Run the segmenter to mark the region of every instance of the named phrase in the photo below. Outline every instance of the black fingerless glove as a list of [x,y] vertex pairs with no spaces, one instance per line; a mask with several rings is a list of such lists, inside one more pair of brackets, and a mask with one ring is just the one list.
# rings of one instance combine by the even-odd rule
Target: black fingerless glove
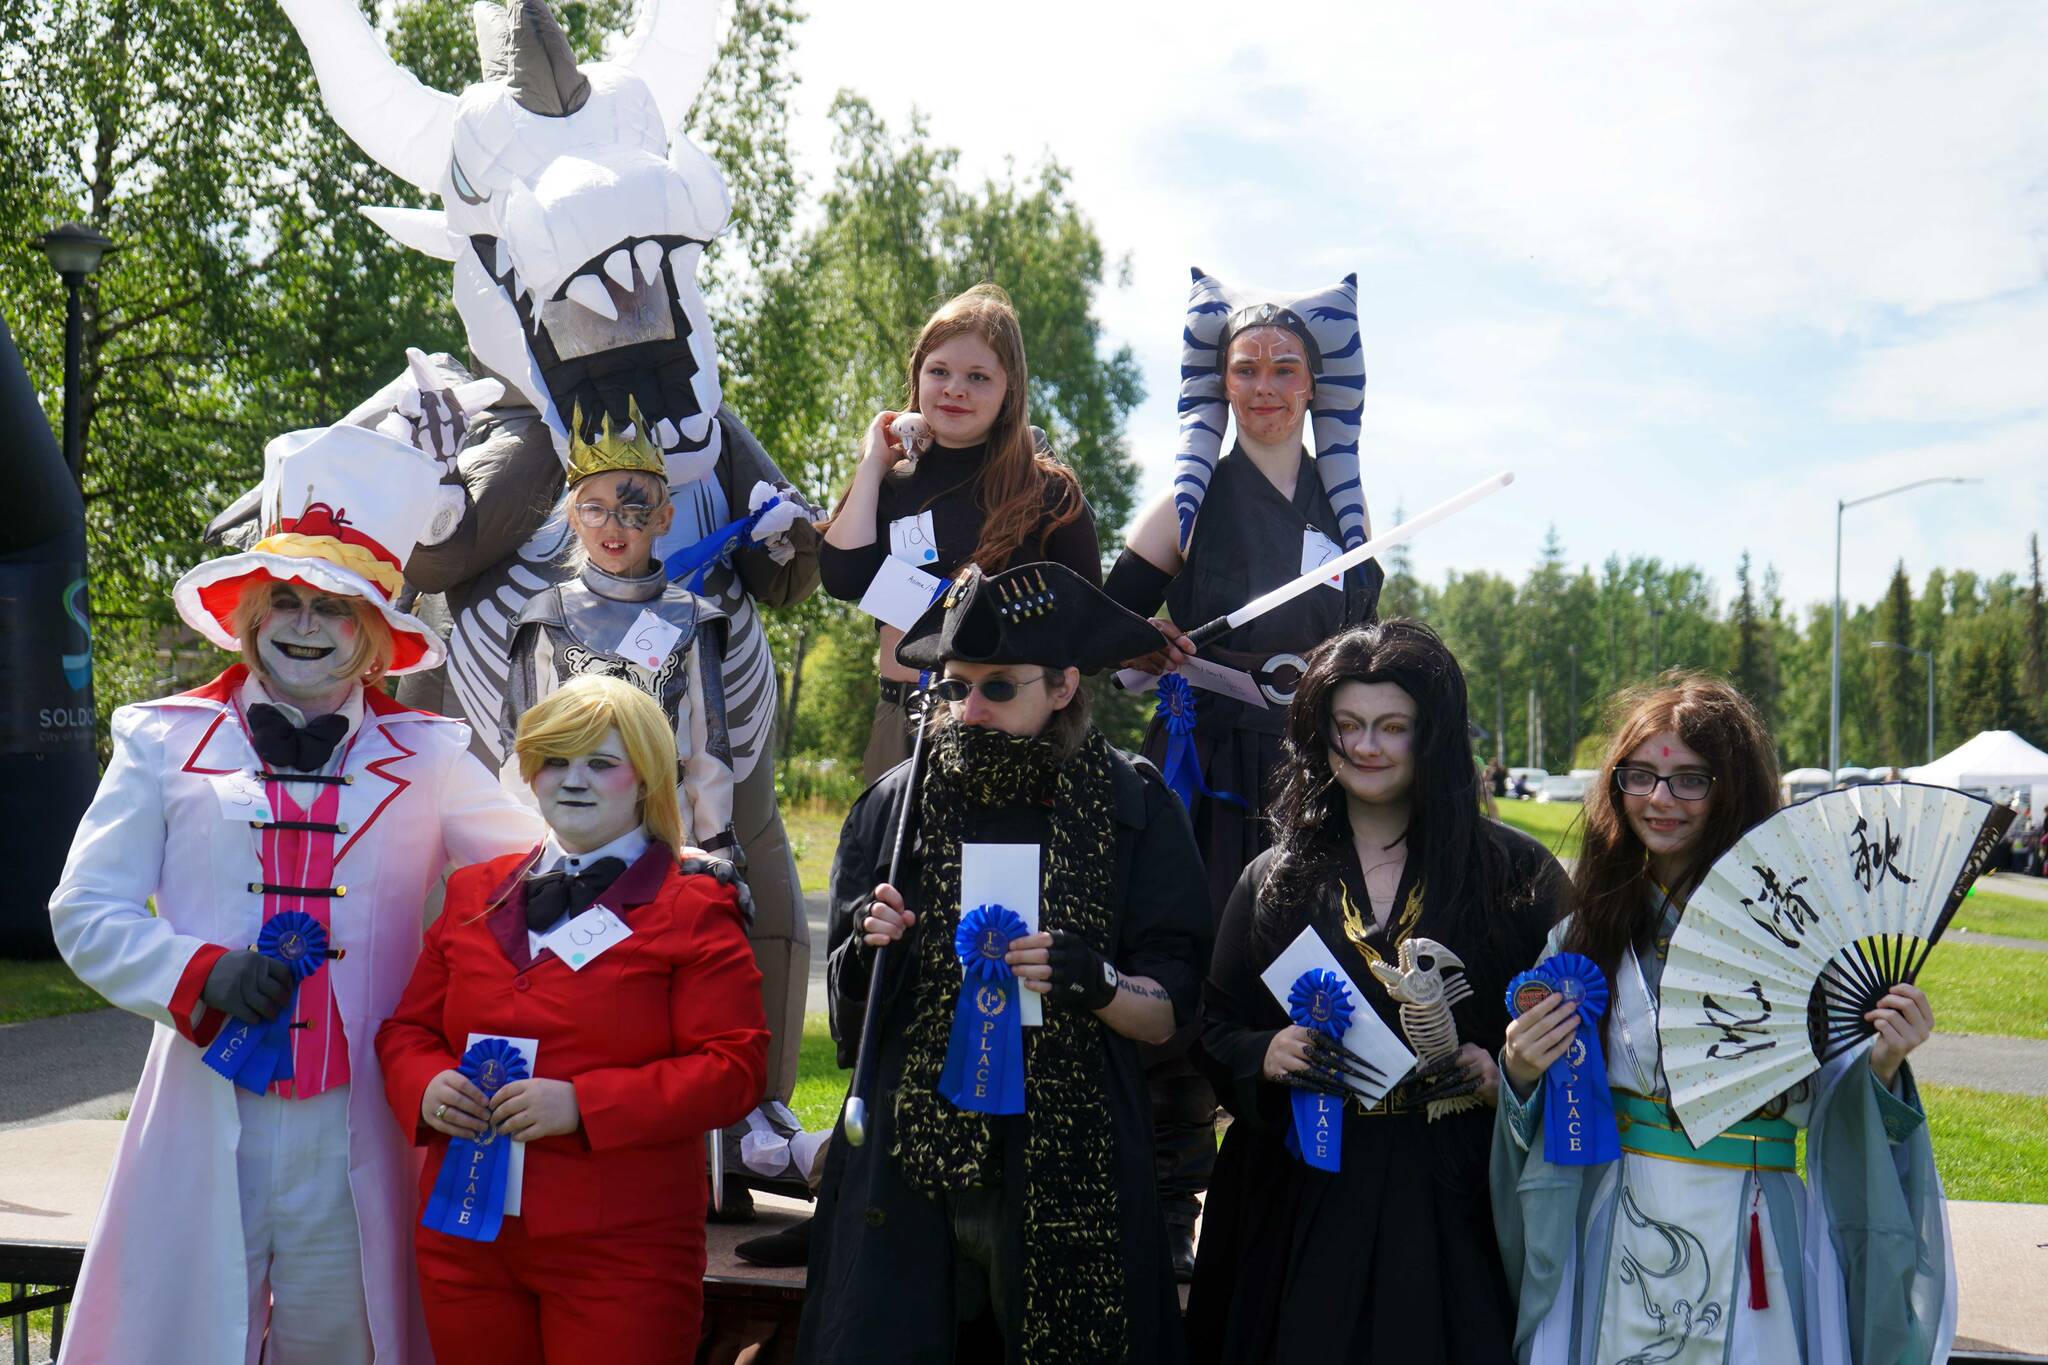
[[755,913],[750,891],[739,867],[721,857],[692,857],[681,860],[680,871],[685,875],[708,875],[720,885],[730,887],[735,891],[740,909],[747,924],[751,926]]
[[1051,973],[1051,999],[1060,1003],[1075,1004],[1092,1011],[1104,1008],[1114,999],[1118,988],[1118,977],[1115,969],[1099,952],[1078,936],[1068,931],[1052,930],[1048,961]]
[[293,980],[292,972],[284,963],[247,949],[229,950],[214,964],[201,991],[201,1000],[207,1007],[223,1011],[242,1023],[254,1024],[274,1019],[289,998]]

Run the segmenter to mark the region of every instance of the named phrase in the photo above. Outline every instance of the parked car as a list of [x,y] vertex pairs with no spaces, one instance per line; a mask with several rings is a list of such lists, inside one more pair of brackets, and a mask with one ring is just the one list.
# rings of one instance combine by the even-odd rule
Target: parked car
[[1855,766],[1846,766],[1836,770],[1834,786],[1839,789],[1871,784],[1876,780],[1868,769]]
[[1833,779],[1827,770],[1816,768],[1798,768],[1782,774],[1780,781],[1781,802],[1787,805],[1833,789]]
[[1588,779],[1574,774],[1545,776],[1538,788],[1534,799],[1540,803],[1565,802],[1582,802],[1588,787]]
[[1508,795],[1522,799],[1531,799],[1540,788],[1543,781],[1549,777],[1547,770],[1535,767],[1511,767],[1507,770],[1508,778]]

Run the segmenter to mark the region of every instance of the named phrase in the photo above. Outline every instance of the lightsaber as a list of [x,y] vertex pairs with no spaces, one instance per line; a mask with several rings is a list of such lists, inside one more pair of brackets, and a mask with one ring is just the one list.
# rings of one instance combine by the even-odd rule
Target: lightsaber
[[724,1207],[724,1164],[721,1132],[715,1129],[706,1134],[711,1202],[712,1210],[722,1212]]
[[1229,613],[1187,632],[1187,637],[1197,648],[1307,592],[1322,583],[1384,553],[1431,526],[1508,486],[1514,480],[1513,472],[1504,470],[1415,516],[1379,536],[1342,553],[1314,569]]

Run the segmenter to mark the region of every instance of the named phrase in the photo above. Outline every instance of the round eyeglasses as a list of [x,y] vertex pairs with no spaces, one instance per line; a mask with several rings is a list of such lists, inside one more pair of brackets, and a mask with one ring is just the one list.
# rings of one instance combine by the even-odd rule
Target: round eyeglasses
[[1652,796],[1660,782],[1665,785],[1672,797],[1682,801],[1695,802],[1707,798],[1715,779],[1711,773],[1687,771],[1665,775],[1648,768],[1624,766],[1615,769],[1615,783],[1624,794],[1641,797]]
[[947,677],[933,683],[931,689],[934,695],[945,702],[957,704],[965,701],[970,693],[977,691],[989,702],[1000,704],[1013,700],[1021,688],[1035,682],[1045,682],[1044,675],[1021,681],[1006,679],[994,679],[971,683],[965,680]]
[[587,529],[600,530],[615,519],[623,529],[631,531],[645,530],[657,509],[639,504],[626,504],[614,509],[593,501],[575,503],[573,510],[578,522]]

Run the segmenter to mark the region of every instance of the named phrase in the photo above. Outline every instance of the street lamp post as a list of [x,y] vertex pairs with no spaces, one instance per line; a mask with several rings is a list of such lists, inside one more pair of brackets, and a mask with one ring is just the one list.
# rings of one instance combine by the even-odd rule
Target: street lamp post
[[1874,649],[1888,649],[1924,658],[1926,663],[1927,735],[1927,762],[1931,764],[1935,758],[1935,657],[1932,649],[1921,649],[1898,643],[1886,641],[1875,641],[1869,646]]
[[1837,501],[1834,590],[1832,612],[1831,680],[1829,747],[1830,781],[1841,768],[1841,579],[1843,514],[1848,509],[1900,493],[1937,484],[1974,484],[1982,481],[1971,477],[1937,476],[1915,481],[1860,498]]
[[83,406],[81,396],[83,336],[81,289],[86,278],[96,272],[104,255],[116,246],[111,240],[96,231],[72,222],[36,238],[36,244],[42,249],[66,286],[67,294],[64,364],[64,457],[75,479],[82,483]]

